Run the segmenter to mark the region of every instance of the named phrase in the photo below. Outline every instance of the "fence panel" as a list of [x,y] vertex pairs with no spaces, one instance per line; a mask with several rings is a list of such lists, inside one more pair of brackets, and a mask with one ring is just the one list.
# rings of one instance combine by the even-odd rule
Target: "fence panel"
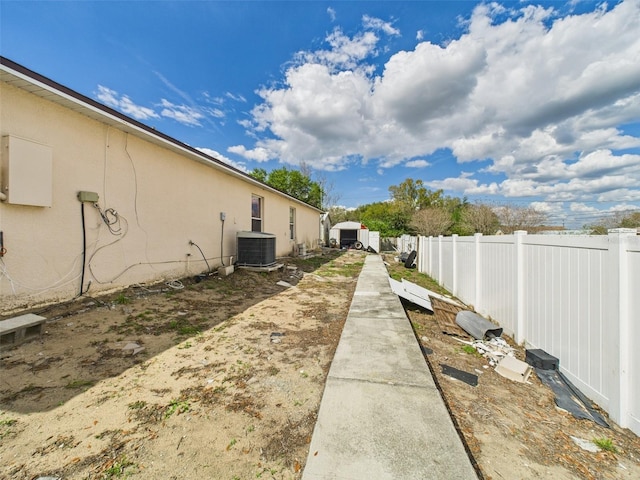
[[418,263],[420,271],[428,274],[463,301],[474,306],[477,312],[498,322],[506,333],[532,348],[541,348],[559,358],[561,370],[584,393],[606,410],[614,420],[640,435],[640,323],[636,320],[640,307],[640,237],[622,229],[605,236],[567,236],[527,235],[523,232],[508,236],[445,237],[420,239]]
[[[454,288],[454,271],[452,267],[453,265],[453,243],[451,237],[447,237],[446,241],[442,241],[441,246],[442,264],[443,268],[440,274],[442,283],[446,289],[452,292]],[[449,268],[444,268],[445,264]]]
[[600,404],[608,404],[608,396],[605,392],[603,383],[604,369],[603,355],[606,315],[603,310],[602,297],[603,266],[608,252],[606,237],[593,238],[587,246],[583,240],[576,238],[568,238],[560,244],[549,246],[549,240],[540,236],[524,237],[523,244],[524,280],[523,291],[524,332],[523,336],[528,344],[541,348],[559,358],[561,367],[592,398],[597,398]]
[[466,298],[475,306],[476,292],[475,264],[476,260],[476,237],[459,237],[456,242],[457,246],[457,257],[455,277],[456,277],[456,290],[451,292],[456,296]]
[[629,357],[626,363],[628,367],[627,376],[629,380],[629,388],[627,395],[630,403],[628,406],[628,424],[630,429],[639,434],[640,434],[640,348],[638,348],[640,343],[640,322],[639,318],[640,306],[640,238],[636,238],[634,244],[628,249],[628,276],[627,280],[628,318],[629,319],[627,339],[627,348],[629,353]]
[[484,238],[480,246],[480,263],[479,287],[475,307],[478,312],[499,322],[507,334],[514,335],[516,328],[516,260],[513,236],[493,236]]

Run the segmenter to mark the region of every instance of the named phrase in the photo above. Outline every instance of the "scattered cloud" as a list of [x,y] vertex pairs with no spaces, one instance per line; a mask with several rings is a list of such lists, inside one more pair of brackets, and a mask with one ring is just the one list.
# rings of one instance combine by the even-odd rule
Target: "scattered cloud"
[[335,22],[336,18],[336,12],[334,8],[330,7],[328,7],[327,10],[327,14],[328,14],[331,21],[331,22]]
[[424,168],[430,166],[430,163],[423,159],[419,159],[417,160],[412,160],[405,163],[405,166],[411,168]]
[[227,149],[230,153],[233,153],[241,156],[249,160],[260,162],[265,162],[273,159],[268,150],[264,148],[258,147],[251,150],[247,150],[243,145],[239,145],[235,146],[232,146]]
[[134,118],[137,120],[148,120],[152,118],[159,118],[159,116],[153,109],[134,104],[127,95],[121,95],[116,91],[101,85],[98,85],[98,90],[95,94],[97,99],[106,105]]
[[246,98],[242,95],[238,94],[234,94],[230,92],[226,92],[225,95],[227,98],[237,102],[245,103],[247,102]]
[[400,36],[400,31],[394,27],[391,22],[386,22],[382,20],[368,15],[364,15],[362,19],[363,27],[366,29],[378,30],[383,32],[388,35],[393,36]]
[[196,148],[196,149],[209,156],[214,158],[235,168],[246,173],[249,173],[245,163],[241,162],[236,162],[230,159],[217,151],[207,148]]
[[383,41],[379,34],[394,36],[402,34],[392,23],[364,15],[363,30],[350,36],[337,27],[327,36],[322,49],[300,52],[286,68],[282,83],[261,88],[258,93],[261,99],[244,125],[256,139],[255,148],[232,147],[246,158],[276,159],[294,165],[302,161],[317,169],[337,170],[355,160],[377,163],[379,173],[400,164],[418,168],[437,150],[449,150],[458,162],[490,162],[481,171],[501,180],[485,181],[468,175],[432,181],[429,185],[467,195],[501,195],[512,198],[537,197],[542,201],[578,203],[595,198],[638,202],[640,179],[640,156],[623,152],[640,148],[640,137],[621,128],[640,119],[640,45],[640,0],[624,0],[612,6],[604,4],[588,13],[562,15],[552,7],[529,5],[507,8],[497,3],[479,4],[463,23],[464,33],[440,45],[424,40],[424,31],[417,32],[419,42],[413,50],[396,52],[380,65],[375,63]]
[[204,119],[204,116],[198,109],[185,105],[177,105],[163,98],[160,105],[162,107],[161,116],[173,119],[185,125],[192,126],[201,126],[200,120]]

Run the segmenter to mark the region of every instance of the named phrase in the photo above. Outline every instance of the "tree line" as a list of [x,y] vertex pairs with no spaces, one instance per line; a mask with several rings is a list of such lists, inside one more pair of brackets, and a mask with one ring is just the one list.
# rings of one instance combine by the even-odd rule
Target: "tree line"
[[[339,198],[325,179],[313,180],[311,169],[303,164],[299,170],[291,170],[284,167],[267,172],[263,169],[255,169],[249,174],[254,178],[311,205],[329,212],[333,224],[345,221],[357,221],[365,224],[370,230],[379,231],[382,237],[396,237],[404,234],[430,236],[458,234],[464,236],[480,233],[488,235],[499,233],[510,234],[518,230],[526,230],[529,234],[554,227],[544,226],[548,216],[530,206],[502,205],[492,205],[481,203],[470,203],[466,197],[459,198],[445,195],[442,189],[433,191],[425,187],[422,180],[407,179],[398,185],[389,186],[390,200],[362,205],[353,210],[331,205]],[[606,234],[608,229],[621,227],[632,228],[640,227],[640,212],[614,214],[584,228],[595,234]]]
[[363,222],[370,230],[380,231],[382,237],[395,237],[403,234],[433,236],[457,234],[463,236],[479,233],[493,235],[500,232],[510,234],[517,230],[535,231],[543,226],[547,215],[532,208],[511,205],[493,206],[481,203],[470,203],[466,197],[461,198],[444,195],[443,190],[428,190],[422,181],[409,178],[398,185],[389,187],[391,201],[379,202],[360,206],[354,210],[348,210],[341,207],[333,207],[329,209],[333,223],[351,220]]

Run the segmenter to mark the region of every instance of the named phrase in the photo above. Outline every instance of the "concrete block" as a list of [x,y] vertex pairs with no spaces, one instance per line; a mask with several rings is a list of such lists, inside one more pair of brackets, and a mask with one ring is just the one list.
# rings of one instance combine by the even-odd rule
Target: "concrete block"
[[228,266],[220,266],[218,269],[218,275],[221,277],[225,277],[232,274],[234,272],[234,268],[233,264]]
[[30,313],[0,321],[0,346],[18,344],[27,339],[32,337],[41,335],[42,327],[47,318]]

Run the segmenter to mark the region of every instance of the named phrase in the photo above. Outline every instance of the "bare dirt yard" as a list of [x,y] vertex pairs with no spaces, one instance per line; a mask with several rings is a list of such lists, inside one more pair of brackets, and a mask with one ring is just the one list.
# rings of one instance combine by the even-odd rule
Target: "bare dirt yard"
[[[286,259],[284,268],[268,273],[239,270],[227,277],[209,276],[197,282],[191,279],[150,286],[138,286],[107,296],[82,299],[36,311],[49,319],[42,337],[16,346],[4,346],[0,353],[0,479],[71,479],[300,479],[326,378],[366,252],[330,250],[310,259]],[[407,312],[449,408],[483,479],[640,479],[640,443],[633,433],[613,425],[610,430],[585,420],[577,420],[555,407],[552,392],[533,376],[528,384],[515,383],[496,374],[483,357],[470,353],[441,328],[434,315],[407,304]],[[476,388],[441,374],[441,362],[478,375]],[[387,257],[390,273],[434,289],[429,280]],[[588,452],[575,444],[571,436],[589,440],[608,439],[613,451]],[[276,284],[283,280],[295,286],[289,287]]]

